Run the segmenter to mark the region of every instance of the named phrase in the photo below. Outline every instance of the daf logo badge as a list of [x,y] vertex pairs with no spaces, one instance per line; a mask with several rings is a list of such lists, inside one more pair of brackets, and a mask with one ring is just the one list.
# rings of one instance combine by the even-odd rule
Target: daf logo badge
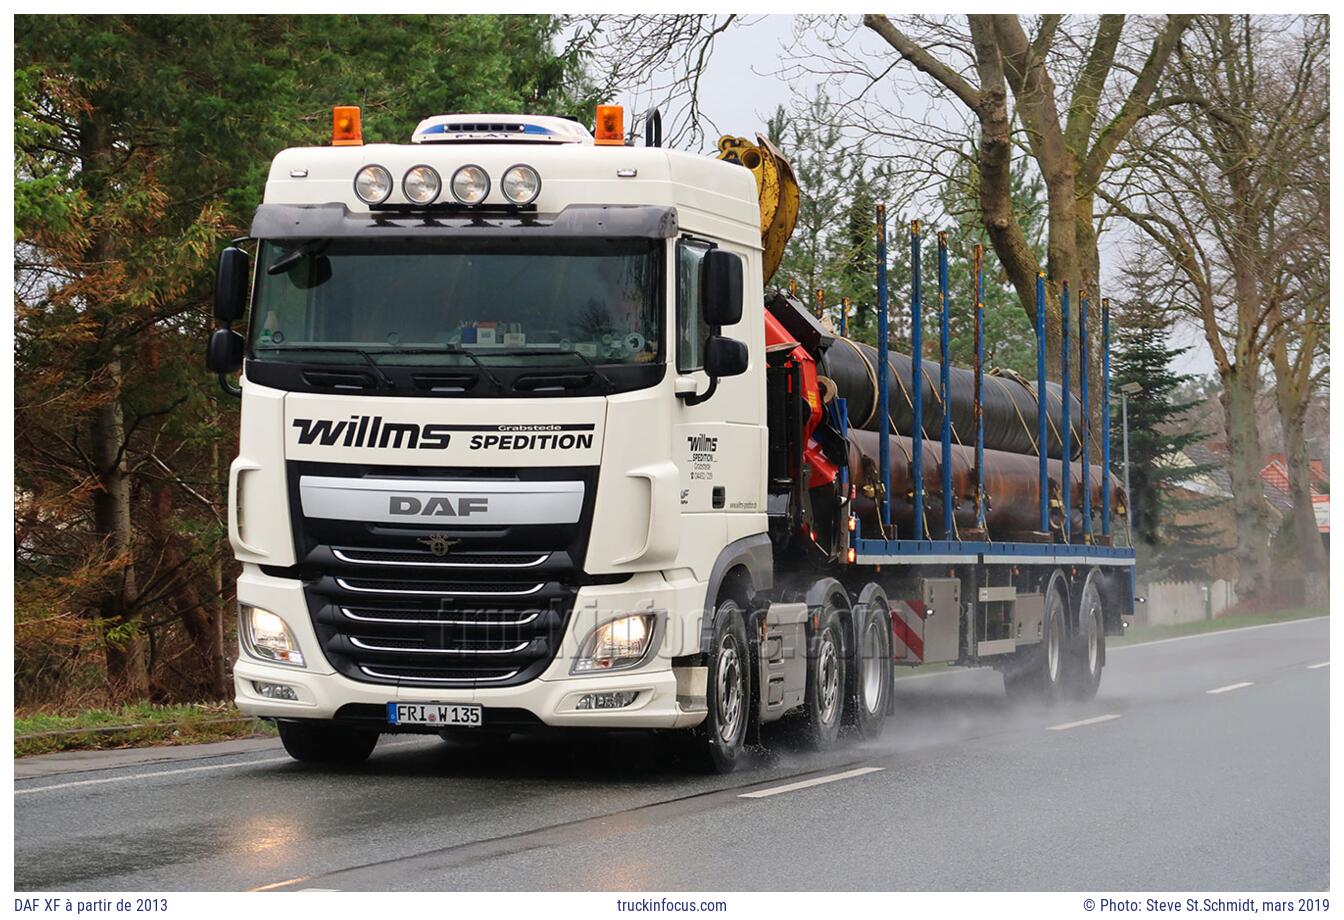
[[434,556],[439,557],[445,556],[449,552],[450,548],[460,543],[460,539],[450,539],[446,534],[434,534],[424,538],[420,538],[417,542],[426,545],[429,550]]

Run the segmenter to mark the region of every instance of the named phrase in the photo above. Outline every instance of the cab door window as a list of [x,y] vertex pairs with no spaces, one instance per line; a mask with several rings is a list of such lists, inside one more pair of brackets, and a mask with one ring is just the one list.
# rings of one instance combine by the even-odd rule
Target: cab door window
[[701,276],[705,254],[712,248],[707,242],[684,238],[678,242],[676,259],[677,297],[677,367],[679,372],[689,372],[703,368],[703,350],[705,341],[711,331],[704,319],[703,313]]

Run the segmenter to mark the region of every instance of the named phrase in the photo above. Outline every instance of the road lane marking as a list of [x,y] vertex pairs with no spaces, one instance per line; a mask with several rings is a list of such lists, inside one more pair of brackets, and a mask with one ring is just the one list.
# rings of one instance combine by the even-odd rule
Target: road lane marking
[[251,766],[291,761],[288,756],[234,763],[210,765],[161,771],[150,771],[113,777],[67,782],[20,789],[14,791],[15,796],[33,793],[143,779]]
[[1317,669],[1329,666],[1330,662],[1328,661],[1318,663],[1307,666],[1307,669]]
[[1254,682],[1239,682],[1236,683],[1205,691],[1209,695],[1219,694],[1247,687],[1252,686]]
[[[158,777],[287,762],[296,762],[289,756],[277,757],[223,764],[217,764],[157,771],[148,771],[111,777],[66,782],[19,789],[14,790],[15,796],[69,788],[90,786]],[[421,739],[417,737],[381,744],[380,749],[398,747],[414,743]]]
[[885,769],[881,767],[862,767],[838,773],[761,790],[740,794],[738,798],[762,798],[834,782],[881,771]]
[[1047,730],[1054,731],[1061,731],[1101,723],[1112,720],[1121,718],[1120,714],[1107,714],[1082,720],[1047,727]]

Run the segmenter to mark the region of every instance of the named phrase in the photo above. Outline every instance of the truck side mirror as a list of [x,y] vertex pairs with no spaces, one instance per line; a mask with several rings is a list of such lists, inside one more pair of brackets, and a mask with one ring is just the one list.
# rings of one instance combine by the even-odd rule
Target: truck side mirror
[[711,378],[729,377],[740,375],[746,372],[749,358],[747,346],[743,342],[729,337],[717,335],[708,337],[705,344],[704,369]]
[[716,393],[720,378],[741,375],[747,370],[749,359],[748,347],[741,341],[721,335],[711,335],[706,339],[703,363],[703,368],[709,378],[709,385],[704,393],[691,393],[681,397],[687,406],[694,406],[707,401]]
[[736,254],[719,249],[712,249],[705,254],[702,267],[702,309],[705,322],[713,327],[734,325],[741,320],[743,307],[743,260]]
[[222,251],[219,261],[215,289],[214,315],[219,321],[226,325],[243,318],[246,308],[250,275],[250,259],[245,251],[235,246],[230,246]]
[[208,341],[206,363],[208,370],[216,374],[225,375],[236,373],[242,368],[244,353],[244,339],[240,334],[230,329],[222,328],[214,330]]

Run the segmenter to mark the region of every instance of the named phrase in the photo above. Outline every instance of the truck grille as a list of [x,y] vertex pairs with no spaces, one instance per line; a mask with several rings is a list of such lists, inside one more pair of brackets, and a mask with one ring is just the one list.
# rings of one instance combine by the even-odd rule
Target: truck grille
[[[326,658],[341,675],[366,683],[427,687],[512,686],[537,678],[556,657],[580,584],[596,489],[596,469],[584,468],[470,470],[290,462],[287,469],[299,564],[281,574],[302,579],[312,621]],[[567,524],[521,525],[384,524],[303,516],[299,482],[305,476],[422,479],[559,480],[584,482],[584,502],[579,521]]]
[[362,681],[419,686],[501,685],[532,679],[544,670],[558,650],[576,590],[554,583],[508,585],[491,582],[379,581],[326,577],[308,585],[307,594],[314,624],[327,659],[343,674]]

